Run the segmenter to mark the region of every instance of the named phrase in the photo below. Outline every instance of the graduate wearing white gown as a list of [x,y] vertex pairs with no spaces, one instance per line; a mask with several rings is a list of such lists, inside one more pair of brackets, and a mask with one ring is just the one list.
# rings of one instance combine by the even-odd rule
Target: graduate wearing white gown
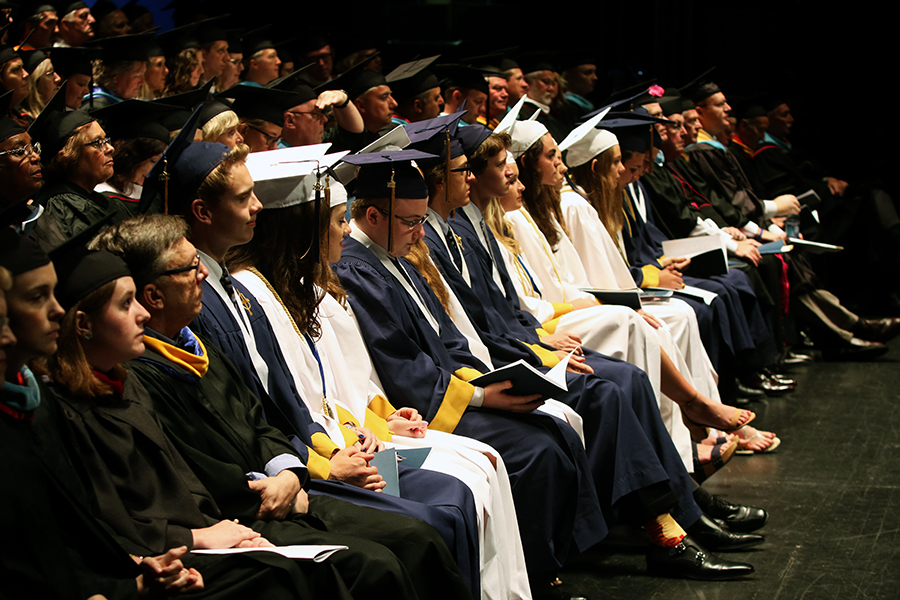
[[[335,445],[342,448],[347,444],[345,421],[369,428],[390,448],[428,447],[433,448],[422,467],[454,476],[464,482],[473,492],[478,512],[482,599],[529,599],[531,595],[511,491],[505,466],[499,454],[488,445],[473,439],[428,429],[423,438],[390,435],[385,418],[394,411],[385,397],[354,316],[334,298],[326,294],[318,308],[321,337],[314,342],[318,359],[306,339],[301,336],[281,300],[262,277],[253,270],[240,270],[233,277],[244,284],[257,299],[270,321],[298,390],[312,417],[327,433]],[[332,186],[332,206],[342,205],[346,198],[340,187]]]

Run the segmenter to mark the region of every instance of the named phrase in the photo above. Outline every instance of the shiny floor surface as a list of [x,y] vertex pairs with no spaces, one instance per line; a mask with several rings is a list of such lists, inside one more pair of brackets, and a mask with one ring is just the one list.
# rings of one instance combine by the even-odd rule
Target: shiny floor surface
[[758,428],[775,431],[784,442],[772,455],[736,456],[703,487],[734,502],[764,507],[770,512],[765,544],[752,550],[727,556],[754,564],[757,573],[747,578],[728,582],[700,582],[654,578],[645,573],[643,550],[639,545],[597,548],[570,561],[561,575],[566,593],[591,599],[655,599],[694,598],[706,600],[884,599],[900,597],[900,385],[900,340],[891,343],[891,352],[874,363],[817,362],[792,371],[799,382],[797,393],[753,404]]

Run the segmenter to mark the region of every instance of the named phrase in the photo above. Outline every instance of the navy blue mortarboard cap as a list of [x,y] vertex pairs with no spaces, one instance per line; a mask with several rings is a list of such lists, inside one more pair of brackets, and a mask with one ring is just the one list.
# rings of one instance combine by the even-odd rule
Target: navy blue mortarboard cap
[[202,107],[198,107],[184,125],[179,133],[166,149],[161,157],[146,176],[139,205],[139,213],[145,213],[155,206],[166,209],[169,198],[181,204],[194,195],[202,182],[230,150],[225,144],[202,142],[192,142],[197,129]]
[[633,113],[629,113],[625,116],[602,120],[596,128],[612,131],[617,137],[622,151],[645,152],[649,151],[653,140],[652,135],[653,131],[652,124],[656,123],[671,124],[666,120],[650,116],[645,109],[639,108]]
[[[467,111],[461,110],[449,115],[441,116],[412,124],[406,127],[407,134],[410,140],[409,148],[435,155],[435,159],[424,159],[418,162],[423,167],[433,167],[444,161],[451,160],[464,154],[464,148],[458,136],[461,129],[458,125],[461,118]],[[447,149],[448,135],[450,144],[450,153],[448,158]]]
[[[399,151],[358,154],[344,157],[343,161],[359,167],[354,195],[359,198],[398,198],[419,199],[428,198],[428,190],[422,175],[411,161],[430,160],[438,158],[434,155],[416,150],[403,150]],[[389,184],[393,179],[394,184],[393,195]]]
[[471,158],[484,141],[493,133],[490,129],[480,125],[475,124],[459,128],[457,132],[457,137],[462,145],[465,153],[467,157]]

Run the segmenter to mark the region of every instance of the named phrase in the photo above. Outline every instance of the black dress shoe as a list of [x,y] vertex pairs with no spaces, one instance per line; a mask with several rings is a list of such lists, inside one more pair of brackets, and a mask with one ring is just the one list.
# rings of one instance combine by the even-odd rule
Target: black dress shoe
[[746,374],[740,377],[739,383],[751,389],[763,392],[767,396],[773,396],[782,395],[793,391],[794,385],[781,384],[771,380],[767,375],[761,372],[753,372],[755,373]]
[[854,335],[864,340],[878,342],[887,342],[900,334],[900,318],[892,317],[894,318],[870,319],[860,319],[852,330]]
[[724,560],[706,551],[700,543],[694,540],[688,535],[676,546],[672,548],[657,546],[651,546],[646,555],[647,566],[650,573],[658,576],[684,578],[709,581],[722,581],[751,574],[755,571],[752,565]]
[[702,510],[712,518],[724,524],[731,532],[751,532],[762,528],[767,522],[768,516],[766,511],[760,508],[734,504],[717,495],[709,494],[711,498],[709,502],[704,502],[705,506],[701,506]]
[[814,362],[814,358],[809,354],[789,350],[782,361],[783,364],[788,365],[793,365],[806,364]]
[[872,342],[855,337],[839,345],[830,347],[823,349],[823,359],[831,361],[861,361],[870,360],[880,356],[888,352],[889,348],[884,344],[880,342]]
[[713,551],[734,551],[746,549],[763,543],[766,539],[761,535],[750,533],[740,533],[732,532],[704,514],[698,521],[686,530],[691,537]]
[[746,386],[738,379],[736,386],[737,394],[738,398],[750,401],[757,401],[766,398],[766,394],[764,391]]
[[776,372],[768,368],[763,368],[762,371],[765,376],[771,381],[778,384],[796,387],[797,383],[795,379],[791,378],[784,374]]

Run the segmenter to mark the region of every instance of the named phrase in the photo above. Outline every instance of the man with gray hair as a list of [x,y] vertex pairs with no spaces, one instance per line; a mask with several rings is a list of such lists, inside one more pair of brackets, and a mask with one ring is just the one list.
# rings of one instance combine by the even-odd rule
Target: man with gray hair
[[58,23],[58,31],[59,39],[53,45],[59,47],[81,47],[94,37],[94,25],[96,21],[86,4],[82,0],[68,4],[61,12],[63,16]]

